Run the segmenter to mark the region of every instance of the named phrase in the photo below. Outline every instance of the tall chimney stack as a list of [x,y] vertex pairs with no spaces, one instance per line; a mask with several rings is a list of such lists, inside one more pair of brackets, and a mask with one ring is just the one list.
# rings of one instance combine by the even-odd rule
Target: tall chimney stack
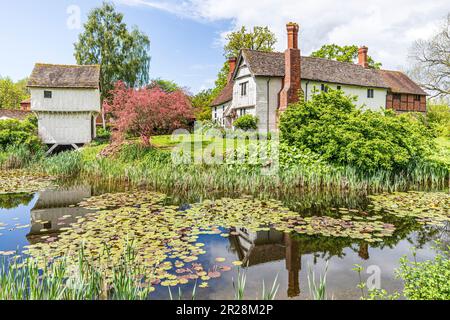
[[299,101],[299,95],[301,88],[301,56],[298,44],[298,40],[299,24],[291,22],[287,24],[288,47],[285,53],[285,73],[283,89],[280,93],[280,102],[279,113],[285,111],[288,105]]
[[229,66],[229,72],[227,80],[227,82],[228,84],[231,80],[236,67],[237,59],[234,57],[233,57],[228,60]]
[[358,49],[358,64],[365,68],[367,68],[369,67],[368,60],[368,48],[365,46],[364,46]]

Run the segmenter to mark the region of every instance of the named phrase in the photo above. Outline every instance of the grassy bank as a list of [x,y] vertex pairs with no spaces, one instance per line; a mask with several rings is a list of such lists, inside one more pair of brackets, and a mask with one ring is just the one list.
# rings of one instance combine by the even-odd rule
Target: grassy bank
[[[437,155],[439,161],[428,161],[412,164],[407,170],[396,172],[382,170],[369,173],[350,167],[337,167],[306,156],[294,161],[289,155],[280,156],[280,167],[270,175],[265,174],[266,166],[241,163],[237,161],[226,164],[173,164],[171,151],[175,144],[167,136],[154,138],[154,147],[144,147],[136,142],[122,147],[121,151],[111,157],[98,157],[99,152],[108,145],[99,145],[86,147],[80,152],[68,152],[47,158],[40,157],[26,162],[26,167],[33,171],[61,177],[76,176],[113,182],[125,182],[137,185],[145,185],[164,192],[193,192],[207,196],[210,192],[235,192],[251,194],[264,194],[275,195],[302,189],[315,190],[391,191],[412,188],[448,188],[450,161]],[[219,143],[222,149],[221,141],[203,142],[203,149],[193,151],[193,157],[215,143]],[[226,146],[232,145],[234,141],[227,141]],[[445,145],[441,150],[446,150]]]

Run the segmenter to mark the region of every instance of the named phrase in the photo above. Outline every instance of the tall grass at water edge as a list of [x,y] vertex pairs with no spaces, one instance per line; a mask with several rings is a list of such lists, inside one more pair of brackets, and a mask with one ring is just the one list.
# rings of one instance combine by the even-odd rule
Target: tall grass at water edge
[[331,165],[327,168],[303,165],[285,167],[281,166],[275,175],[265,175],[260,167],[221,164],[217,165],[193,164],[173,165],[169,152],[157,150],[144,151],[131,149],[115,158],[97,158],[86,161],[79,152],[67,152],[45,159],[32,166],[32,170],[42,171],[50,175],[63,176],[80,176],[88,178],[98,178],[108,181],[123,181],[138,185],[145,185],[160,190],[168,190],[208,192],[221,190],[231,192],[259,193],[288,192],[296,189],[323,190],[327,189],[373,191],[392,191],[418,187],[443,188],[448,188],[450,173],[448,168],[427,162],[423,162],[412,165],[404,171],[396,173],[382,170],[370,174],[351,167],[344,167],[338,168]]

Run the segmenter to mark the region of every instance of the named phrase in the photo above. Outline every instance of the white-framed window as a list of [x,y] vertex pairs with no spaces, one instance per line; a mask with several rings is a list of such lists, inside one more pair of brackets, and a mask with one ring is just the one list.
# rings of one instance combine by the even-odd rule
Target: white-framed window
[[337,90],[342,90],[342,88],[339,84],[337,87]]
[[214,119],[217,119],[217,107],[214,107]]
[[328,92],[328,86],[324,84],[321,84],[321,91],[324,92]]
[[374,89],[368,89],[367,92],[367,97],[370,98],[374,98]]

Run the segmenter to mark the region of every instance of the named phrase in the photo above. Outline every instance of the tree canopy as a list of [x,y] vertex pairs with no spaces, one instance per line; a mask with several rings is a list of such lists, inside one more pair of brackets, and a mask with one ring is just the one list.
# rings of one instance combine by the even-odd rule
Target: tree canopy
[[267,27],[255,26],[252,31],[248,31],[246,27],[242,26],[240,30],[233,32],[229,33],[226,37],[227,44],[224,47],[224,55],[226,58],[237,57],[241,49],[248,49],[268,52],[272,52],[277,41],[275,34]]
[[20,102],[28,98],[29,94],[27,87],[26,88],[27,79],[21,80],[15,83],[9,78],[0,78],[0,108],[9,109],[16,109],[20,108]]
[[171,93],[182,89],[178,84],[173,81],[169,80],[165,80],[160,78],[158,78],[150,81],[150,83],[147,87],[149,88],[153,88],[158,87],[167,93]]
[[[358,58],[358,46],[354,45],[348,46],[341,46],[334,44],[326,44],[328,45],[323,45],[320,49],[312,53],[311,56],[314,57],[324,58],[337,61],[343,62],[347,62],[356,63]],[[382,64],[374,61],[372,57],[368,56],[368,62],[370,68],[379,69],[381,68]]]
[[116,11],[115,7],[112,3],[104,2],[102,6],[94,9],[89,14],[88,19],[84,26],[84,32],[79,35],[78,42],[74,44],[75,51],[74,55],[78,64],[84,65],[89,64],[99,64],[101,67],[102,98],[108,95],[109,91],[114,88],[114,84],[118,81],[122,81],[131,87],[138,87],[148,84],[149,79],[150,55],[149,56],[150,42],[149,37],[134,27],[130,32],[123,21],[124,15]]
[[[226,37],[227,42],[224,47],[224,55],[227,59],[238,56],[241,49],[249,49],[269,52],[273,52],[277,41],[275,34],[267,27],[255,26],[250,32],[244,25],[237,31],[229,33]],[[222,89],[226,86],[229,72],[229,65],[227,60],[219,72],[215,84],[215,88],[212,94],[218,95]]]
[[112,124],[116,131],[112,139],[122,139],[128,134],[140,137],[146,145],[150,144],[150,140],[153,135],[170,133],[175,129],[187,127],[193,118],[192,107],[188,97],[182,90],[178,90],[168,93],[157,86],[153,88],[144,88],[136,89],[127,87],[125,83],[118,81],[110,97],[105,100],[104,104],[105,110],[111,114],[113,118]]
[[201,121],[210,120],[212,119],[212,115],[210,106],[214,98],[213,95],[213,90],[211,89],[206,89],[208,90],[203,90],[191,97],[191,102],[194,109],[194,114],[197,120]]

